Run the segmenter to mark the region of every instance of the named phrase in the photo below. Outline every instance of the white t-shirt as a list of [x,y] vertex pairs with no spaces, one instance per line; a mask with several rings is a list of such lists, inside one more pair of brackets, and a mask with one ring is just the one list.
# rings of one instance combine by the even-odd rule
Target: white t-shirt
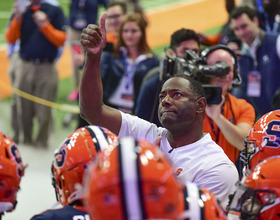
[[228,195],[233,194],[236,189],[235,183],[239,181],[239,178],[237,170],[234,164],[229,159],[223,151],[221,147],[214,142],[209,134],[205,134],[201,139],[194,143],[177,148],[172,149],[166,137],[167,131],[165,128],[159,127],[145,120],[121,112],[122,118],[122,122],[119,137],[132,136],[137,139],[146,139],[153,144],[158,136],[162,136],[160,144],[160,148],[170,159],[175,169],[176,174],[181,182],[191,181],[201,186],[205,186],[208,190],[212,192],[221,203],[221,205],[225,208],[228,203]]

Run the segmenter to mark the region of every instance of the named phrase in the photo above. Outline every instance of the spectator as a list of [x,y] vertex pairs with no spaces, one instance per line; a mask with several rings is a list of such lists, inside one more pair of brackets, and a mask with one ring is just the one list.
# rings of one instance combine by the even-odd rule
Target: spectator
[[144,12],[141,6],[137,4],[132,4],[129,2],[124,1],[120,0],[114,0],[109,3],[109,4],[106,10],[107,14],[106,26],[107,36],[106,35],[107,40],[107,44],[104,50],[107,51],[113,52],[113,44],[117,42],[119,35],[119,29],[122,22],[122,21],[127,13],[136,13],[140,14],[146,23],[146,27],[148,22]]
[[[6,33],[7,42],[14,44],[20,37],[20,58],[16,75],[18,76],[17,88],[34,96],[50,101],[55,101],[58,79],[58,74],[54,64],[58,51],[58,47],[62,46],[66,40],[65,25],[65,21],[62,9],[60,7],[53,5],[41,0],[31,0],[31,3],[23,14],[15,7],[15,14]],[[18,97],[18,101],[20,110],[18,117],[22,125],[23,140],[24,144],[34,144],[38,146],[47,147],[52,119],[51,114],[51,110],[49,107]],[[39,126],[37,140],[34,142],[32,138],[33,134],[33,118],[37,118]]]
[[[119,29],[125,14],[127,13],[127,7],[125,3],[123,2],[116,1],[112,1],[108,6],[106,10],[107,14],[106,26],[107,34],[107,42],[110,43],[114,43],[117,41],[118,37]],[[113,49],[112,47],[111,51]]]
[[172,166],[165,156],[155,145],[143,140],[136,140],[130,137],[125,137],[120,140],[120,145],[112,150],[106,150],[101,153],[99,157],[95,160],[87,173],[85,180],[85,199],[86,207],[91,218],[97,220],[121,220],[126,219],[130,220],[135,219],[177,219],[181,210],[183,202],[183,186],[176,177]]
[[56,197],[62,206],[62,208],[56,209],[50,209],[32,217],[31,220],[56,220],[81,219],[77,217],[78,216],[84,217],[82,219],[89,219],[88,215],[84,207],[82,196],[83,195],[82,188],[83,174],[84,176],[85,171],[90,163],[97,155],[102,150],[117,146],[118,142],[118,137],[107,129],[95,126],[87,126],[78,129],[64,140],[59,148],[55,152],[51,170],[52,172],[52,184],[55,189]]
[[269,34],[260,29],[258,25],[258,20],[254,9],[247,6],[241,6],[233,10],[231,16],[231,25],[236,35],[242,42],[242,53],[239,62],[240,71],[243,81],[240,87],[235,88],[232,94],[239,98],[243,98],[252,104],[256,111],[257,117],[258,118],[273,109],[272,102],[274,95],[279,86],[280,74],[278,74],[280,67],[280,40],[279,36]]
[[139,14],[129,14],[123,21],[120,27],[119,33],[120,37],[116,43],[113,53],[106,51],[102,54],[101,61],[101,73],[103,84],[104,102],[111,106],[129,113],[133,113],[134,104],[137,99],[139,92],[142,80],[149,70],[158,65],[159,61],[157,57],[152,52],[147,43],[146,34],[146,26],[144,21]]
[[0,180],[1,184],[0,193],[0,220],[5,212],[9,212],[13,211],[16,207],[17,203],[17,194],[20,188],[21,178],[24,176],[24,172],[27,165],[23,165],[22,161],[21,156],[18,149],[13,140],[4,135],[1,131],[0,133]]
[[259,219],[272,220],[279,219],[280,211],[280,172],[277,171],[280,165],[280,155],[268,158],[262,162],[257,165],[249,176],[244,178],[238,185],[238,188],[229,206],[228,219]]
[[[145,77],[142,84],[137,101],[135,109],[135,115],[139,117],[154,123],[161,127],[157,114],[159,102],[158,104],[158,96],[164,79],[160,79],[160,74],[161,70],[159,66],[152,69]],[[185,50],[189,50],[194,51],[198,56],[199,52],[199,39],[197,35],[193,30],[183,28],[176,31],[171,35],[170,46],[170,50],[169,52],[171,56],[185,56]]]
[[81,34],[83,28],[84,28],[89,24],[97,24],[98,9],[99,5],[103,5],[105,9],[108,4],[108,0],[71,0],[70,6],[69,19],[69,26],[67,32],[67,37],[69,41],[72,58],[72,73],[74,81],[74,91],[68,95],[69,100],[75,101],[78,99],[78,95],[80,79],[80,71],[83,65],[84,59],[84,53],[81,46],[79,42],[79,38]]
[[80,91],[80,104],[81,116],[85,118],[89,123],[108,127],[121,138],[130,135],[137,139],[145,139],[153,143],[157,141],[162,151],[167,154],[173,163],[177,175],[183,182],[187,181],[191,181],[204,186],[214,194],[222,203],[224,208],[227,203],[228,197],[235,189],[235,183],[238,179],[238,174],[234,165],[224,153],[222,149],[215,144],[211,139],[210,134],[203,134],[202,128],[206,105],[205,93],[200,83],[191,78],[184,75],[179,75],[167,80],[163,85],[160,95],[159,114],[160,122],[165,127],[158,127],[154,124],[148,122],[130,114],[126,114],[114,108],[111,108],[102,102],[102,84],[100,70],[100,60],[103,49],[106,43],[106,33],[105,26],[106,14],[101,15],[100,28],[94,25],[89,25],[83,32],[81,36],[81,43],[87,52],[87,56]]
[[[236,6],[248,6],[255,10],[256,10],[257,15],[259,22],[259,27],[268,33],[279,34],[280,32],[280,3],[278,0],[241,0]],[[200,40],[201,44],[209,46],[214,45],[219,43],[227,45],[229,39],[235,36],[230,26],[230,21],[229,18],[225,25],[223,25],[222,29],[219,34],[215,35],[206,35],[202,33],[199,33]],[[234,0],[226,0],[225,3],[227,12],[230,14],[233,9],[235,8],[235,4]]]
[[[9,58],[9,66],[8,70],[10,81],[12,87],[16,88],[17,84],[16,82],[17,78],[16,74],[19,67],[18,66],[19,52],[20,44],[20,40],[17,40],[16,42],[12,44],[7,42],[7,55]],[[21,137],[20,130],[20,125],[17,112],[18,112],[18,110],[16,98],[16,94],[12,94],[11,116],[11,123],[13,131],[13,135],[12,139],[15,143],[19,143],[20,137]],[[17,8],[16,11],[20,10],[18,11],[24,12],[29,4],[29,0],[26,0],[22,1],[15,1],[14,6],[15,7]],[[54,0],[44,0],[44,2],[58,6],[60,4]],[[11,20],[14,16],[14,12],[13,10],[8,26],[9,27]]]
[[[102,50],[113,53],[114,44],[117,42],[119,34],[119,29],[122,22],[127,12],[127,9],[128,5],[133,6],[129,4],[124,1],[119,0],[115,0],[110,2],[107,8],[107,20],[106,24],[107,36],[107,43],[104,49]],[[147,19],[142,9],[139,5],[135,4],[134,7],[130,7],[131,11],[131,12],[139,14],[144,20],[145,24],[146,27],[147,25]],[[84,126],[88,124],[85,120],[78,116],[78,127],[80,127]]]
[[218,104],[208,104],[206,108],[206,114],[204,119],[203,130],[205,133],[209,133],[214,141],[218,144],[233,163],[236,163],[239,155],[239,151],[244,149],[243,141],[255,122],[255,112],[253,106],[243,99],[239,99],[231,95],[229,91],[234,84],[240,83],[236,56],[229,48],[223,45],[216,45],[202,50],[201,57],[205,59],[208,65],[214,65],[215,63],[223,61],[229,65],[230,69],[228,74],[224,76],[219,76],[207,78],[210,85],[218,86],[222,88],[222,101]]
[[280,132],[278,129],[274,129],[275,127],[279,127],[280,123],[280,110],[276,110],[269,112],[264,115],[258,120],[250,131],[247,137],[245,138],[244,143],[245,148],[241,153],[241,158],[243,161],[245,166],[244,175],[248,175],[255,166],[262,161],[271,156],[280,155]]

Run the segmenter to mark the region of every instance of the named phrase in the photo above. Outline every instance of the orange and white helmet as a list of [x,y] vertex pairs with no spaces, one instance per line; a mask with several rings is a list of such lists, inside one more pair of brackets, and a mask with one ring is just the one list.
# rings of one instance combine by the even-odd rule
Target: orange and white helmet
[[280,164],[280,155],[268,158],[258,164],[249,175],[248,177],[244,177],[238,186],[237,190],[234,195],[230,203],[229,208],[228,215],[228,219],[232,220],[237,219],[258,219],[273,220],[280,219],[280,174],[279,170]]
[[107,148],[112,148],[118,145],[118,137],[107,129],[102,127],[94,126],[87,126],[78,129],[64,140],[59,148],[55,151],[54,156],[54,160],[52,164],[52,176],[53,184],[56,193],[57,199],[61,204],[66,205],[71,204],[76,201],[81,199],[82,194],[82,190],[81,186],[83,178],[84,172],[87,168],[89,162],[95,158],[98,152]]
[[220,220],[218,219],[226,220],[226,216],[225,213],[213,194],[208,191],[205,187],[199,187],[196,183],[186,182],[184,189],[183,211],[178,219],[181,220],[185,219],[194,220]]
[[177,219],[180,209],[179,202],[183,200],[183,185],[178,182],[174,173],[174,169],[157,146],[143,140],[136,141],[135,138],[127,137],[120,140],[120,145],[112,150],[106,150],[102,152],[92,164],[85,177],[85,195],[84,199],[87,211],[90,215],[91,219],[96,220],[102,220],[106,219],[115,220],[150,219]]
[[12,211],[15,207],[17,203],[16,199],[17,197],[17,192],[20,187],[20,183],[21,179],[24,174],[25,166],[23,165],[21,157],[18,149],[14,142],[9,138],[0,132],[0,213],[7,211]]
[[267,158],[276,155],[280,155],[280,110],[274,110],[264,115],[258,120],[250,131],[248,136],[244,140],[245,149],[241,153],[241,159],[245,164],[247,171],[253,169],[258,163]]

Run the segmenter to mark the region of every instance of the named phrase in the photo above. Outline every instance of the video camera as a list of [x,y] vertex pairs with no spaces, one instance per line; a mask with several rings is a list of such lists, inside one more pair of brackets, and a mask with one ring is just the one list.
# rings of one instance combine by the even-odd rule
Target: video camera
[[219,104],[222,99],[222,88],[218,86],[210,85],[208,80],[212,77],[228,75],[230,69],[229,65],[224,62],[218,62],[213,65],[207,65],[206,60],[198,56],[195,52],[186,49],[184,57],[170,57],[165,52],[165,57],[163,60],[161,68],[160,78],[161,82],[166,80],[172,76],[178,73],[182,73],[187,75],[201,82],[204,89],[206,93],[207,104]]

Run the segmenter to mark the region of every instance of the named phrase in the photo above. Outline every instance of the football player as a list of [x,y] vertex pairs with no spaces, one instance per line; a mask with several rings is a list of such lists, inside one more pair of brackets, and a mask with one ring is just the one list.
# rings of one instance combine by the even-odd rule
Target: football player
[[55,189],[56,196],[62,207],[58,209],[50,209],[38,215],[33,216],[31,220],[66,220],[70,219],[89,220],[89,217],[83,205],[82,190],[82,185],[84,173],[87,168],[89,163],[97,156],[98,152],[107,148],[112,150],[118,143],[118,137],[107,129],[96,126],[87,126],[78,129],[64,140],[59,148],[54,152],[54,160],[51,167],[52,175],[52,183]]
[[280,164],[280,156],[278,155],[276,156],[270,157],[259,163],[253,170],[248,177],[244,177],[242,181],[239,183],[238,188],[234,195],[232,200],[229,206],[228,218],[229,220],[240,219],[253,219],[255,220],[260,219],[271,220],[275,220],[280,218],[280,174],[279,170]]
[[9,212],[13,211],[16,207],[17,201],[17,193],[20,188],[20,183],[21,179],[24,175],[24,171],[26,167],[22,162],[21,156],[18,149],[13,140],[8,137],[0,132],[0,219],[4,212]]
[[183,199],[183,185],[177,180],[172,166],[157,146],[143,140],[136,141],[133,137],[125,137],[120,140],[120,145],[111,151],[106,150],[101,153],[96,161],[95,160],[86,174],[85,183],[85,201],[87,210],[92,220],[101,220],[108,219],[112,220],[155,219],[176,219],[182,209],[179,204]]
[[244,140],[245,149],[241,153],[241,158],[245,165],[243,174],[246,176],[258,163],[271,156],[280,155],[280,110],[274,110],[264,115],[258,120],[250,131],[248,136]]

